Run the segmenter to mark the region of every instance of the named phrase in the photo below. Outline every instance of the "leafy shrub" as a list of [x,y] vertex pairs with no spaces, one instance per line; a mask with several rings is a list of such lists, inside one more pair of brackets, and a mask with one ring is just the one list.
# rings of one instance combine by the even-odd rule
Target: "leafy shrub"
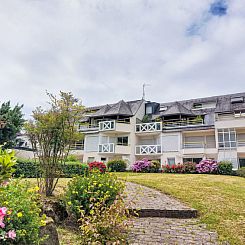
[[[24,159],[18,159],[16,164],[15,167],[14,177],[19,177],[21,176],[25,178],[33,178],[40,177],[41,171],[37,162],[36,164],[33,159],[26,160]],[[61,177],[65,177],[70,178],[68,177],[73,177],[76,175],[81,175],[87,172],[88,170],[88,165],[83,163],[77,162],[67,162],[64,164],[60,164],[60,167]]]
[[177,163],[179,164],[174,164],[170,166],[171,165],[163,165],[162,168],[162,172],[167,173],[183,173],[184,169],[183,171],[183,164]]
[[157,160],[152,160],[150,165],[149,172],[154,172],[155,173],[159,172],[160,167],[161,169],[161,165],[160,162]]
[[135,162],[132,166],[132,170],[135,172],[149,172],[151,164],[151,162],[145,158],[144,159],[136,161]]
[[67,162],[79,162],[79,160],[76,155],[68,155],[66,161]]
[[20,177],[22,176],[26,178],[35,178],[39,176],[40,174],[40,170],[37,162],[36,164],[35,161],[32,159],[17,159],[17,164],[16,162],[15,168],[14,177]]
[[106,170],[106,165],[102,162],[95,162],[97,161],[89,163],[89,168],[90,172],[92,170],[98,170],[102,173],[104,173]]
[[236,171],[236,174],[241,177],[245,177],[245,167],[242,167]]
[[183,165],[183,173],[196,173],[196,163],[194,162],[184,162]]
[[127,165],[125,161],[121,159],[113,159],[115,160],[108,161],[107,164],[108,169],[113,172],[124,172],[126,169]]
[[40,217],[41,208],[40,210],[38,199],[39,199],[39,195],[37,194],[38,188],[31,188],[30,184],[21,182],[18,180],[11,180],[7,185],[0,187],[0,207],[4,207],[5,211],[5,214],[1,216],[0,233],[0,244],[39,244],[40,239],[39,236],[39,228],[45,224],[45,216]]
[[119,194],[111,205],[107,207],[106,203],[109,196],[105,196],[100,199],[95,201],[91,203],[90,210],[89,214],[87,216],[84,211],[81,214],[81,218],[79,219],[80,227],[82,234],[81,241],[82,239],[82,244],[126,244],[126,232],[128,228],[127,221],[129,214],[124,202],[121,194]]
[[16,163],[16,159],[14,153],[14,151],[6,149],[4,151],[0,146],[0,185],[5,181],[6,181],[11,177],[13,172],[14,172],[14,166]]
[[199,164],[196,165],[196,171],[199,173],[217,173],[218,169],[218,165],[216,161],[207,159],[206,160],[202,160]]
[[66,162],[66,164],[61,166],[61,170],[62,172],[61,176],[66,178],[73,177],[77,175],[82,175],[87,173],[89,168],[88,165],[88,164],[77,162]]
[[117,180],[116,176],[112,175],[108,173],[101,174],[100,172],[91,172],[86,176],[79,176],[75,177],[68,183],[68,187],[65,196],[65,201],[67,205],[69,212],[75,214],[78,219],[81,217],[81,211],[82,209],[85,215],[89,214],[91,207],[91,205],[98,201],[103,199],[106,206],[110,206],[115,200],[117,195],[123,191],[124,187],[123,183]]
[[227,175],[232,175],[233,171],[232,169],[233,165],[232,167],[232,162],[228,161],[222,161],[218,163],[218,168],[217,170],[218,174]]

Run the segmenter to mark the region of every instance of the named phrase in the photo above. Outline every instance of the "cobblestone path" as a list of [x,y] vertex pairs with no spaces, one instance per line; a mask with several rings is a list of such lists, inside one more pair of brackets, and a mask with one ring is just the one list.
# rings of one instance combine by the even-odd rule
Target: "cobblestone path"
[[142,209],[142,214],[140,211],[140,217],[132,219],[132,227],[129,236],[129,244],[133,245],[158,244],[182,245],[189,244],[204,244],[202,245],[218,244],[217,237],[218,239],[217,232],[212,232],[206,229],[204,224],[200,224],[197,218],[190,218],[184,213],[196,214],[196,210],[188,207],[177,200],[171,197],[153,189],[132,183],[127,183],[127,198],[128,206],[133,209]]

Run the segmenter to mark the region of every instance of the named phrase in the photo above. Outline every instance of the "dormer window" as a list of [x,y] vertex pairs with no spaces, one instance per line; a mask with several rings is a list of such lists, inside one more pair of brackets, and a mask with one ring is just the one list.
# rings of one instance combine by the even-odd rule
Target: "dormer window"
[[147,115],[152,114],[153,114],[153,105],[151,104],[147,104],[146,107],[146,113]]
[[203,108],[203,104],[201,103],[194,103],[193,105],[193,109],[202,109]]
[[242,97],[234,97],[232,98],[231,99],[231,103],[234,104],[239,103],[243,103],[244,102],[244,98]]

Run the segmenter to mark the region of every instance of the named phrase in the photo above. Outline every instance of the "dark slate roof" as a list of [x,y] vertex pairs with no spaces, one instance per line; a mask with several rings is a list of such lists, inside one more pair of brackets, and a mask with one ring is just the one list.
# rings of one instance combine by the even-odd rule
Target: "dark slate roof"
[[173,103],[169,106],[167,110],[160,113],[160,116],[164,116],[177,115],[194,115],[194,113],[190,110],[188,109],[183,105],[178,102],[175,102]]
[[134,116],[133,115],[136,113],[143,101],[144,100],[139,100],[124,102],[126,101],[122,100],[114,104],[105,105],[101,106],[87,108],[87,111],[92,110],[90,111],[97,110],[95,113],[88,115],[91,117],[114,116],[112,115]]
[[[187,100],[178,101],[178,104],[179,103],[189,110],[192,111],[193,114],[197,115],[213,113],[228,113],[233,112],[237,110],[240,110],[245,109],[245,103],[242,103],[232,104],[231,102],[231,98],[242,97],[244,97],[244,102],[245,102],[245,91],[241,93],[229,94],[225,95],[215,96],[210,97],[193,99]],[[216,104],[216,108],[198,109],[192,110],[193,108],[194,103],[207,103],[209,102],[213,102]],[[171,107],[175,102],[169,102],[165,103],[161,103],[160,105],[164,107]]]

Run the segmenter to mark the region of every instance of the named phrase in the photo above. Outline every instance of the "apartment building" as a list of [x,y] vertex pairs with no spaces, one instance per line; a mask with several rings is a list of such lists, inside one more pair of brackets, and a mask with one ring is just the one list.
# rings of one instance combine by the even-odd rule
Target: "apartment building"
[[130,166],[135,160],[144,158],[160,160],[162,164],[168,164],[181,163],[185,161],[191,161],[198,162],[203,159],[227,160],[232,161],[234,170],[245,165],[245,93],[233,94],[165,103],[160,103],[142,100],[130,101],[126,102],[122,100],[117,103],[113,104],[87,108],[86,116],[80,124],[79,129],[84,135],[84,147],[79,143],[79,149],[77,149],[84,162],[99,161],[106,161],[117,158],[123,159],[127,161]]

